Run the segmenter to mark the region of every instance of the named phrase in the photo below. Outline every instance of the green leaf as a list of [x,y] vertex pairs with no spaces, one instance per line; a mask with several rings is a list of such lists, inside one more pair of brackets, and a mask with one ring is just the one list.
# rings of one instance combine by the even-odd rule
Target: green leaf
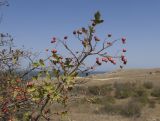
[[32,80],[37,80],[38,78],[38,76],[34,76],[33,78],[32,76]]
[[39,63],[38,62],[34,62],[33,65],[33,67],[38,67],[39,65]]
[[51,76],[49,72],[47,70],[46,74],[46,78],[50,80],[51,78]]
[[40,58],[39,63],[41,66],[45,66],[44,62],[45,61],[41,59]]
[[18,94],[17,90],[16,92],[15,90],[13,95],[14,99]]
[[37,89],[34,87],[30,87],[26,90],[29,92],[33,92]]
[[97,11],[94,16],[95,18],[95,20],[100,20],[101,15],[99,11]]

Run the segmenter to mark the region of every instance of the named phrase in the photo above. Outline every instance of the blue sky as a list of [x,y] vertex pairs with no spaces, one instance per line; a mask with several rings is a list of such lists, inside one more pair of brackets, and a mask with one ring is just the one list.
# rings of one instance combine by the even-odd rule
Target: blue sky
[[[117,38],[125,36],[127,39],[127,43],[126,47],[128,51],[127,53],[128,63],[127,68],[149,68],[160,67],[160,28],[160,0],[9,0],[10,5],[11,6],[0,8],[1,15],[3,12],[3,20],[0,26],[0,32],[8,32],[14,37],[16,45],[20,46],[25,45],[26,48],[33,48],[33,50],[42,51],[46,48],[51,47],[50,41],[53,36],[62,37],[66,35],[72,35],[73,30],[83,26],[87,26],[94,13],[98,10],[100,11],[105,22],[97,28],[100,37],[104,37],[108,33],[112,33],[113,38]],[[70,44],[74,48],[78,47],[76,40]],[[104,70],[108,70],[105,68],[113,68],[114,66],[109,65],[101,67]]]

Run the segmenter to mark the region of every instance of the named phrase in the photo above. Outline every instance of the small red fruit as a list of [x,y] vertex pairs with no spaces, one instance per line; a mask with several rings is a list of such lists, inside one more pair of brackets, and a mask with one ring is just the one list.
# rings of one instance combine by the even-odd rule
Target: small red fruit
[[57,51],[58,50],[54,49],[53,48],[52,53],[57,53]]
[[107,45],[110,46],[113,44],[111,42],[107,42]]
[[96,36],[94,36],[95,41],[100,41],[100,39]]
[[64,37],[65,41],[68,37],[66,36]]
[[123,48],[123,52],[126,52],[128,50],[124,49]]
[[99,58],[96,58],[96,63],[99,65],[103,64],[99,61]]
[[31,82],[27,82],[26,86],[27,84],[27,87],[32,87],[33,85],[33,83]]
[[18,83],[22,81],[19,79],[16,80],[17,84]]
[[125,64],[127,64],[127,60],[125,59],[123,62],[123,64],[127,65]]
[[112,57],[108,57],[108,59],[110,62],[113,61]]
[[96,24],[94,23],[92,23],[93,28]]
[[122,37],[124,38],[121,39],[123,44],[127,43],[126,42],[126,38]]
[[73,31],[74,36],[76,33],[76,31]]
[[115,66],[116,62],[115,60],[114,60],[112,61],[111,61]]
[[108,37],[111,37],[113,35],[109,34],[108,33]]
[[53,36],[51,43],[55,43],[56,42],[56,38],[54,37]]
[[77,30],[78,35],[79,34],[82,34],[82,31],[81,30]]
[[102,61],[107,62],[108,60],[108,59],[104,57],[103,56]]

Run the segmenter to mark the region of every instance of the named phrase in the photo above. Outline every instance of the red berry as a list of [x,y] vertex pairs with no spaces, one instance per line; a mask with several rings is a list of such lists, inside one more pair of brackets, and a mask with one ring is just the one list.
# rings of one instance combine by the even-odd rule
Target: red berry
[[55,43],[56,42],[56,38],[54,37],[53,36],[51,43]]
[[17,84],[18,83],[22,81],[19,79],[16,80]]
[[27,82],[26,86],[27,84],[27,87],[32,87],[33,85],[33,83],[31,82]]
[[76,33],[76,31],[73,31],[74,36]]
[[123,44],[127,43],[126,42],[126,38],[122,37],[124,38],[121,39]]
[[68,37],[66,36],[64,37],[65,41]]
[[103,61],[107,62],[109,60],[107,58],[103,57],[102,60]]
[[123,48],[123,52],[126,52],[128,50],[124,49]]
[[94,36],[95,41],[100,41],[100,39],[96,36]]
[[57,41],[52,40],[51,43],[55,43]]
[[113,61],[112,57],[108,57],[108,59],[110,62]]
[[110,46],[113,44],[111,42],[107,42],[107,45]]
[[111,37],[113,35],[109,34],[108,33],[108,37]]
[[97,56],[96,61],[99,61],[99,58]]
[[101,65],[101,62],[97,61],[95,62],[99,65]]
[[123,55],[121,55],[121,60],[124,61],[125,60],[125,56]]
[[116,62],[115,60],[114,60],[112,61],[111,61],[115,66]]
[[52,53],[56,53],[57,51],[58,50],[54,49],[53,48]]
[[125,59],[123,62],[123,64],[127,65],[125,64],[127,64],[127,60]]
[[92,26],[95,26],[95,23],[92,23]]
[[82,34],[82,31],[81,30],[77,30],[78,35],[79,34]]

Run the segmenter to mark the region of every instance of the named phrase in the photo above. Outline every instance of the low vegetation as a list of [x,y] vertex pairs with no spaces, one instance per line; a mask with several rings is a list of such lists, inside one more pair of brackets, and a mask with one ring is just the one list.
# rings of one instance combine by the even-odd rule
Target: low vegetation
[[135,83],[127,82],[123,83],[117,82],[112,84],[108,84],[97,86],[91,86],[85,89],[86,94],[88,95],[88,99],[84,100],[84,98],[82,103],[81,101],[81,105],[85,103],[83,102],[88,102],[93,104],[94,105],[101,105],[98,111],[97,108],[94,112],[97,114],[105,114],[105,113],[113,115],[121,115],[127,117],[139,117],[144,107],[155,108],[157,101],[154,97],[160,97],[160,88],[156,87],[154,87],[152,82],[146,81],[148,82],[140,83]]

